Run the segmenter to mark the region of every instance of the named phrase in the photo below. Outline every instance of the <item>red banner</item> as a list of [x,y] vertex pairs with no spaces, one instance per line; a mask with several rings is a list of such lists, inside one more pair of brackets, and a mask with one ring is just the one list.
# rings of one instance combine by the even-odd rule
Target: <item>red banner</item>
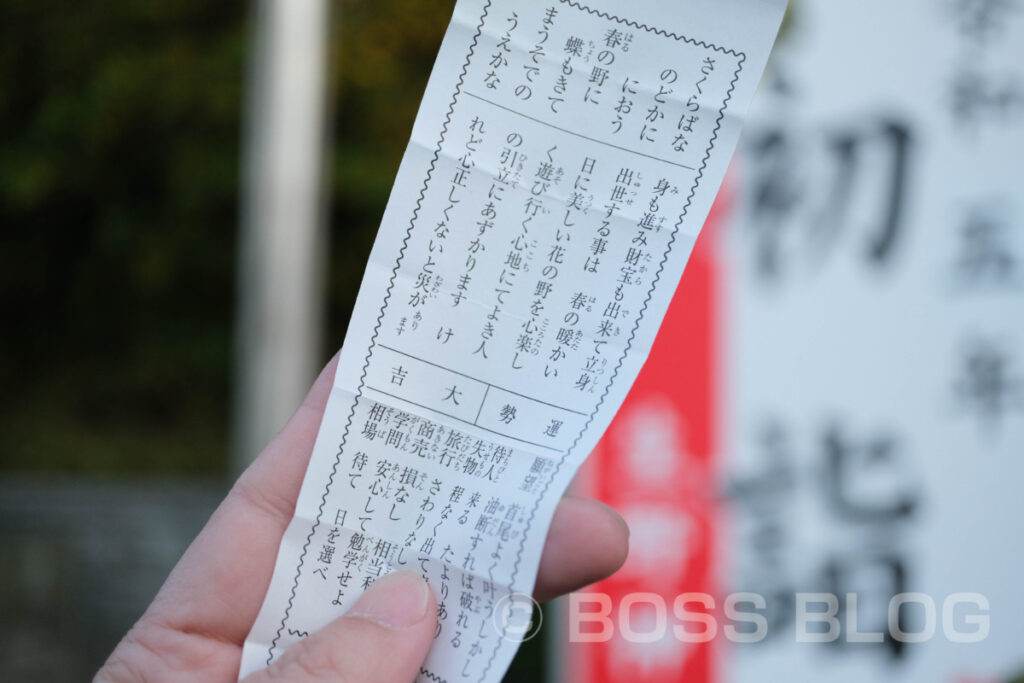
[[701,632],[700,623],[683,624],[676,615],[678,611],[701,612],[700,603],[676,604],[678,596],[697,592],[715,595],[714,487],[711,464],[718,450],[717,420],[719,343],[716,310],[718,301],[717,228],[721,223],[725,209],[722,192],[702,232],[648,360],[614,422],[591,457],[581,481],[583,491],[611,505],[625,517],[631,529],[629,560],[615,576],[590,588],[570,603],[570,639],[564,660],[571,674],[564,680],[585,680],[599,683],[626,680],[652,682],[685,680],[690,683],[710,683],[713,673],[713,643],[680,642],[672,627]]

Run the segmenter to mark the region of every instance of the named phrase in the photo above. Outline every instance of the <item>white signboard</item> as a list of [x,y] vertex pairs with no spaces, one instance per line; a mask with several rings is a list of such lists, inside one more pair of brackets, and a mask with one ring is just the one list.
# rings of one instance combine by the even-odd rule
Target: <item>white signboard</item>
[[729,443],[725,487],[733,505],[727,537],[727,589],[763,595],[765,622],[738,624],[760,641],[723,649],[724,678],[733,681],[1007,681],[1024,671],[1024,582],[1024,193],[1024,3],[1013,0],[802,0],[793,4],[793,23],[777,48],[741,142],[734,185],[738,192],[727,257],[728,410],[723,432]]

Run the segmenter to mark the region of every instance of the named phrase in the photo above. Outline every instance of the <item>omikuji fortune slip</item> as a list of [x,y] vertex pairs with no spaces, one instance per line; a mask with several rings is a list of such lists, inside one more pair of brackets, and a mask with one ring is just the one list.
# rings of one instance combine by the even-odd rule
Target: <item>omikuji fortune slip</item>
[[551,516],[568,483],[611,421],[642,365],[728,166],[746,107],[755,92],[785,8],[784,0],[677,1],[459,0],[432,74],[367,267],[309,468],[260,615],[245,645],[241,676],[265,666],[298,640],[341,615],[373,580],[398,568],[422,572],[439,602],[439,633],[421,676],[436,681],[499,681],[522,640],[521,601],[531,593]]

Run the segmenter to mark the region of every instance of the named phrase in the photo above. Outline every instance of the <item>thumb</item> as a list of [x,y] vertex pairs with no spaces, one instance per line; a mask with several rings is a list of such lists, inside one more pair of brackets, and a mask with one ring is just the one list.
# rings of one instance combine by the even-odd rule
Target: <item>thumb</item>
[[436,624],[436,601],[428,585],[419,574],[402,570],[378,579],[356,602],[347,614],[291,647],[267,669],[255,673],[245,679],[243,683],[309,683],[343,681],[347,683],[406,683],[416,678],[434,639]]

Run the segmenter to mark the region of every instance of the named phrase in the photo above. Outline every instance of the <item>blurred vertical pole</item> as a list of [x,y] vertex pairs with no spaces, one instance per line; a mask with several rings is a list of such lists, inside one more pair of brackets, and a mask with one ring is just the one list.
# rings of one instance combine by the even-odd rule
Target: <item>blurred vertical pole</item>
[[328,0],[254,0],[243,158],[242,219],[240,225],[236,377],[232,468],[239,473],[278,431],[303,398],[319,365],[323,310],[322,279],[324,246],[323,155],[325,131]]

